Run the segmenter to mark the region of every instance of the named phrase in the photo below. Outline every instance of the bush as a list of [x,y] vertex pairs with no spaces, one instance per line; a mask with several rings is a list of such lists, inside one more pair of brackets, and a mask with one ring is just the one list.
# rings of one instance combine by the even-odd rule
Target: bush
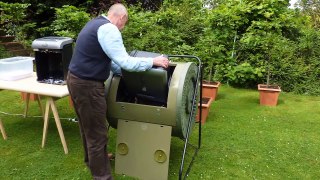
[[196,54],[194,46],[202,35],[204,26],[203,21],[206,18],[200,15],[203,13],[196,14],[200,12],[192,11],[194,3],[185,2],[179,6],[174,6],[168,3],[167,3],[158,11],[154,13],[150,11],[141,11],[141,8],[137,7],[129,7],[129,23],[124,30],[123,33],[124,42],[129,51],[135,49],[172,54]]
[[229,84],[237,87],[256,88],[257,86],[257,80],[258,80],[262,79],[264,70],[258,67],[253,67],[247,62],[245,62],[241,64],[236,66],[229,66],[231,67],[227,72],[225,75],[225,76],[227,79]]
[[28,31],[32,31],[35,26],[35,23],[26,21],[26,15],[27,9],[30,5],[31,4],[10,3],[0,2],[0,8],[1,14],[0,19],[1,29],[5,31],[8,35],[12,35],[15,36],[17,40],[22,41],[26,39],[25,35]]
[[7,58],[12,56],[10,53],[6,51],[4,47],[0,44],[0,59]]
[[84,9],[80,9],[73,6],[64,5],[62,8],[56,8],[56,18],[53,22],[51,26],[54,31],[54,34],[58,36],[70,37],[74,39],[76,39],[76,38],[78,34],[86,23],[90,20],[90,18],[89,14],[84,11]]

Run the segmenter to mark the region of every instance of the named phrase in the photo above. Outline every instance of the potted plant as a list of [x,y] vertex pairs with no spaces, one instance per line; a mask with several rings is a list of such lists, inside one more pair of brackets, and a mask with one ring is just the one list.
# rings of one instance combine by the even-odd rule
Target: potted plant
[[272,56],[272,52],[275,50],[270,48],[277,45],[273,42],[278,38],[276,37],[270,33],[267,33],[266,36],[266,42],[265,42],[267,53],[265,56],[266,61],[267,73],[267,80],[266,84],[258,84],[258,88],[260,96],[260,105],[271,106],[276,106],[278,102],[278,98],[281,91],[281,87],[275,84],[270,84],[271,68],[272,60],[273,60]]
[[[212,102],[215,101],[218,91],[219,85],[220,87],[220,82],[216,81],[211,81],[212,71],[212,66],[214,65],[211,65],[209,69],[209,71],[208,80],[203,80],[201,90],[202,88],[202,97],[201,102],[202,106],[201,115],[201,121],[199,116],[200,110],[200,102],[198,105],[198,111],[196,117],[196,122],[201,122],[201,124],[203,124],[205,123],[209,113]],[[214,76],[215,78],[216,73],[216,71]]]
[[209,97],[203,97],[201,101],[202,105],[202,108],[201,113],[202,111],[201,118],[201,122],[200,119],[199,118],[200,114],[199,116],[200,110],[200,102],[198,105],[198,111],[196,117],[196,122],[199,122],[200,120],[201,124],[204,124],[205,123],[208,116],[211,104],[213,101],[213,99]]
[[[212,98],[212,101],[215,101],[218,91],[219,85],[220,87],[220,82],[218,81],[211,81],[213,65],[212,62],[210,68],[209,66],[209,71],[208,80],[204,80],[202,83],[202,96],[204,97],[208,97]],[[214,77],[216,76],[217,71],[215,71]],[[214,79],[216,78],[212,78]]]
[[278,98],[281,91],[280,87],[278,85],[274,85],[258,84],[258,88],[260,95],[260,105],[271,106],[276,106],[278,102]]

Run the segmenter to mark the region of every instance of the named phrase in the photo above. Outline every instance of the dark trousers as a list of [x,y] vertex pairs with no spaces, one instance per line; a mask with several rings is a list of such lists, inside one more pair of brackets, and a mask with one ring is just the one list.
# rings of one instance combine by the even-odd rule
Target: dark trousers
[[112,179],[110,162],[107,155],[107,141],[108,143],[106,120],[106,109],[105,88],[103,82],[88,80],[81,79],[69,72],[68,74],[67,81],[68,88],[78,119],[80,130],[81,136],[83,141],[84,151],[84,160],[89,168],[94,179]]

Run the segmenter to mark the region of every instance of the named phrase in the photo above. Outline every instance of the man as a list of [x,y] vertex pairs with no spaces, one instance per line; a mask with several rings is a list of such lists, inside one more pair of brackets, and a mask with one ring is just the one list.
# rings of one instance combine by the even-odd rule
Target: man
[[96,18],[88,22],[79,34],[71,61],[69,67],[69,71],[67,81],[68,88],[72,99],[79,122],[80,132],[82,137],[85,154],[84,160],[89,168],[94,179],[112,179],[110,163],[107,154],[107,143],[106,110],[106,106],[104,82],[109,76],[110,68],[114,73],[119,73],[121,68],[131,71],[144,71],[154,66],[168,67],[169,62],[167,58],[160,56],[153,58],[144,58],[130,57],[127,53],[123,44],[122,37],[120,32],[124,27],[128,19],[128,14],[126,8],[121,4],[116,4],[110,7],[107,17],[103,15]]

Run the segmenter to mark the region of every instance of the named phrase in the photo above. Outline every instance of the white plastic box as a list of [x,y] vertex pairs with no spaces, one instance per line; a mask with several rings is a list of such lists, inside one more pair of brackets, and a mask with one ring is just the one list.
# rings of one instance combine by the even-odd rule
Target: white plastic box
[[0,79],[3,80],[12,81],[25,78],[32,76],[33,72],[33,63],[34,57],[26,57],[18,56],[16,57],[7,58],[3,59],[0,59]]

